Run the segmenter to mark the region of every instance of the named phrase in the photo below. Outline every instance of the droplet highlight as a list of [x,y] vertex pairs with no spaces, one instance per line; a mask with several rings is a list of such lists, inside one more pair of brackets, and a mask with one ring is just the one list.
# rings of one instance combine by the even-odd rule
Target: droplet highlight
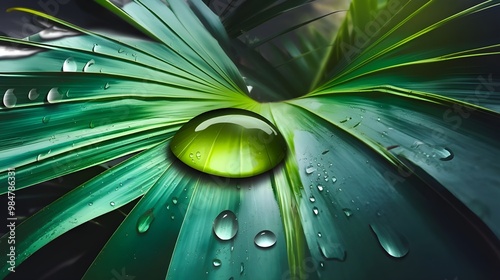
[[261,248],[269,248],[275,245],[275,244],[277,240],[276,236],[272,231],[266,230],[264,230],[260,232],[255,236],[254,241],[255,245],[256,245]]
[[213,231],[216,236],[221,240],[231,240],[235,236],[238,231],[238,223],[236,215],[232,211],[228,210],[224,210],[216,217],[213,223]]
[[60,93],[58,88],[56,87],[51,89],[50,89],[47,96],[47,101],[50,103],[54,103],[59,101],[63,99],[63,95]]
[[39,97],[39,93],[38,93],[36,88],[34,88],[29,91],[28,96],[29,100],[33,101],[37,99]]

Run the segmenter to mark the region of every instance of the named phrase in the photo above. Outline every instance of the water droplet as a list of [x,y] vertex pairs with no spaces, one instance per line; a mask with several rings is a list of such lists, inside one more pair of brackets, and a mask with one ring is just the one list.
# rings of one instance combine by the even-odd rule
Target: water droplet
[[325,188],[321,185],[318,185],[317,187],[318,191],[322,192],[324,189]]
[[108,83],[107,82],[104,86],[104,88],[105,90],[110,88],[110,84]]
[[8,108],[11,108],[15,106],[17,102],[17,98],[14,93],[14,89],[7,89],[4,95],[3,100],[4,106]]
[[153,208],[150,209],[145,212],[145,213],[140,216],[137,222],[137,231],[140,233],[145,233],[149,229],[151,224],[155,218],[153,212]]
[[263,248],[267,248],[271,247],[276,243],[277,239],[275,234],[271,231],[267,230],[263,230],[256,235],[254,239],[254,243],[259,247]]
[[347,217],[351,217],[353,214],[351,209],[347,208],[343,208],[342,210],[346,216]]
[[39,154],[36,159],[38,161],[40,161],[47,157],[51,152],[51,150],[50,150],[45,154]]
[[198,150],[198,152],[196,152],[196,158],[199,159],[201,158],[201,154]]
[[240,265],[240,274],[241,276],[244,272],[245,267],[243,262],[241,262]]
[[94,203],[90,202],[89,201],[88,206],[92,206],[93,204]]
[[175,206],[178,202],[178,201],[177,197],[173,197],[172,200],[172,202]]
[[314,215],[318,215],[319,213],[319,209],[317,207],[313,207],[313,210],[312,208]]
[[222,264],[220,259],[213,259],[212,263],[214,267],[220,267],[221,265]]
[[314,203],[316,200],[314,196],[312,194],[309,198],[310,202]]
[[59,90],[56,86],[55,88],[50,89],[47,96],[47,101],[50,103],[54,103],[58,101],[62,100],[63,96],[64,95],[60,94]]
[[92,59],[88,61],[83,68],[83,72],[87,72],[91,66],[95,64],[95,61]]
[[391,256],[397,258],[401,258],[407,255],[409,251],[409,243],[405,237],[394,230],[390,227],[379,223],[371,224],[369,225],[375,234],[380,244],[385,251]]
[[337,178],[333,176],[332,176],[331,180],[333,184],[334,183],[337,181]]
[[311,174],[317,169],[311,165],[311,166],[306,167],[305,171],[307,175],[308,174]]
[[238,230],[238,223],[236,215],[232,211],[228,210],[223,210],[215,219],[213,225],[213,230],[216,236],[221,240],[229,240],[233,238],[236,234]]
[[111,204],[109,205],[114,207],[115,206],[115,202],[111,201],[110,203]]
[[90,121],[89,126],[89,128],[94,128],[95,126],[96,125],[92,122],[94,121]]
[[48,116],[44,116],[42,119],[42,123],[46,124],[49,123],[50,119],[50,117]]
[[322,255],[327,259],[333,259],[341,261],[345,261],[346,255],[346,251],[344,247],[339,243],[335,242],[329,238],[326,239],[328,240],[324,240],[318,241],[318,246]]
[[92,48],[92,52],[96,52],[98,50],[99,46],[98,44],[94,44]]
[[[259,115],[249,111],[238,109],[221,109],[204,113],[194,118],[187,123],[177,132],[172,141],[170,147],[173,153],[184,163],[193,168],[212,175],[234,178],[240,178],[254,176],[270,170],[283,160],[286,152],[286,141],[271,122]],[[200,161],[192,160],[194,155],[187,151],[199,151],[203,156]]]
[[321,232],[318,232],[317,234],[320,239],[322,236]]
[[323,269],[325,268],[325,266],[324,262],[320,261],[319,264],[320,268]]
[[379,118],[381,117],[377,118],[377,120],[379,123],[381,119]]
[[42,31],[38,33],[41,39],[46,40],[50,40],[59,39],[65,37],[79,35],[79,33],[74,31],[61,28],[56,26],[53,26],[49,28]]
[[322,155],[328,154],[327,153],[330,151],[328,149],[324,151],[323,150]]
[[118,53],[123,53],[124,51],[124,50],[120,48],[118,51]]
[[29,91],[28,96],[29,100],[34,101],[32,100],[36,100],[39,96],[39,95],[36,88],[33,88]]
[[448,161],[453,159],[454,158],[454,154],[450,148],[444,147],[443,149],[439,149],[436,153],[438,154],[440,160],[443,161]]
[[68,57],[63,63],[61,70],[64,72],[73,72],[77,71],[77,64],[73,57]]

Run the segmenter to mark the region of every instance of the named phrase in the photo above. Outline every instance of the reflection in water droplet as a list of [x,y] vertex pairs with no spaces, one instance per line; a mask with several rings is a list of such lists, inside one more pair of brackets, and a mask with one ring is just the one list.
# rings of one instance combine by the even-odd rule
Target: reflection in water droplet
[[409,251],[409,243],[407,239],[403,236],[387,225],[379,223],[371,224],[369,225],[375,234],[380,244],[385,251],[391,256],[397,258],[401,258],[407,255]]
[[91,66],[95,64],[95,62],[92,58],[91,60],[87,62],[83,68],[83,72],[87,72]]
[[316,168],[312,166],[307,166],[305,170],[306,174],[312,174],[316,169]]
[[36,88],[34,88],[30,90],[28,94],[29,101],[30,100],[32,101],[35,100],[39,97],[39,95]]
[[263,248],[267,248],[271,247],[276,243],[277,239],[275,234],[271,231],[267,230],[263,230],[256,235],[254,239],[254,243],[259,247]]
[[229,240],[233,238],[236,234],[238,230],[238,223],[236,215],[232,211],[228,210],[223,210],[215,219],[213,225],[213,230],[216,236],[221,240]]
[[[271,122],[256,113],[240,109],[221,109],[204,113],[192,119],[179,130],[171,141],[170,147],[175,156],[190,167],[209,174],[232,178],[241,178],[254,176],[270,170],[283,160],[287,147],[285,140]],[[200,152],[200,159],[196,161],[194,153]]]
[[14,107],[15,106],[17,102],[17,98],[14,93],[14,89],[7,89],[5,93],[4,92],[3,102],[5,107],[10,108]]
[[219,259],[213,259],[212,263],[214,267],[220,267],[221,265],[221,260]]
[[353,215],[352,210],[348,208],[343,208],[342,210],[346,216],[347,217],[349,217]]
[[145,212],[145,213],[140,216],[137,222],[137,231],[140,233],[145,233],[149,229],[151,224],[155,218],[153,212],[153,208],[150,209]]
[[57,87],[50,89],[47,96],[47,101],[50,103],[54,103],[61,100],[63,97],[62,93],[61,95]]
[[73,72],[77,71],[77,64],[73,57],[68,57],[63,63],[61,70],[64,72]]
[[313,211],[314,215],[318,215],[319,213],[319,209],[317,207],[313,207]]
[[339,243],[335,242],[331,239],[327,239],[326,242],[321,241],[323,242],[318,241],[318,246],[322,255],[327,259],[333,259],[341,261],[345,261],[346,257],[346,251],[344,247]]

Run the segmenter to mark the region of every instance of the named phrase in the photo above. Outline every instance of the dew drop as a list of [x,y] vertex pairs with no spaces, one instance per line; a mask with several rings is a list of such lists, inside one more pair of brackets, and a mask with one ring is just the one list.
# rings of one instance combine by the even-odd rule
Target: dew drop
[[235,236],[238,231],[238,223],[236,215],[232,211],[228,210],[224,210],[216,217],[213,223],[213,230],[216,236],[221,240],[230,240]]
[[318,232],[317,234],[320,239],[322,236],[321,232]]
[[196,152],[196,158],[199,159],[201,158],[201,154],[198,150],[198,152]]
[[115,202],[111,201],[110,203],[111,204],[109,205],[114,207],[115,206]]
[[88,206],[93,206],[93,204],[94,203],[90,202],[89,201]]
[[47,101],[50,103],[54,103],[59,101],[62,100],[63,96],[64,95],[60,94],[59,90],[57,87],[53,87],[55,88],[50,89],[47,96]]
[[148,210],[140,216],[137,222],[137,231],[140,233],[145,233],[150,228],[151,224],[155,218],[153,212],[153,208],[152,208]]
[[36,88],[33,88],[29,91],[28,96],[29,100],[34,101],[32,100],[36,100],[39,96],[39,93],[38,93]]
[[409,243],[407,239],[402,235],[397,232],[390,227],[379,223],[370,224],[371,229],[375,234],[380,244],[385,251],[391,256],[397,258],[401,258],[407,255],[409,251]]
[[104,86],[104,88],[105,90],[110,88],[110,84],[108,83],[107,82]]
[[[204,113],[194,118],[184,125],[176,134],[171,142],[170,148],[175,156],[190,167],[209,174],[232,178],[241,178],[254,176],[270,170],[283,160],[286,152],[286,143],[283,137],[271,122],[259,115],[249,111],[238,109],[221,109]],[[200,160],[194,160],[193,151],[200,151]]]
[[344,213],[346,217],[351,217],[353,214],[351,209],[347,208],[343,208],[342,210]]
[[333,184],[334,183],[337,181],[337,178],[333,176],[332,176],[331,180]]
[[317,187],[318,191],[322,192],[324,189],[325,188],[321,185],[318,185]]
[[63,63],[61,70],[64,72],[73,72],[77,71],[77,64],[73,57],[68,57]]
[[313,210],[312,208],[314,215],[318,215],[319,213],[319,209],[317,207],[313,207]]
[[327,259],[333,259],[341,261],[345,261],[346,255],[346,251],[344,247],[339,243],[334,242],[330,239],[327,239],[326,242],[322,242],[318,241],[318,246],[323,257]]
[[119,50],[118,48],[118,53],[123,53],[124,51],[124,50],[120,48]]
[[98,44],[94,44],[92,48],[92,52],[96,52],[98,50],[99,46]]
[[4,106],[8,108],[12,108],[16,105],[17,101],[17,98],[14,93],[14,89],[7,89],[4,95],[3,100]]
[[254,241],[255,245],[256,245],[261,248],[267,248],[271,247],[276,243],[277,239],[275,234],[271,231],[268,230],[264,230],[260,232],[255,236]]
[[44,116],[42,119],[42,123],[46,124],[49,123],[50,119],[50,117],[48,116]]
[[314,203],[316,200],[314,196],[312,194],[309,198],[310,202]]
[[454,154],[450,148],[444,147],[444,148],[437,151],[438,156],[441,161],[448,161],[453,159],[454,158]]
[[222,264],[220,259],[213,259],[212,263],[214,267],[220,267],[221,265]]
[[91,66],[95,64],[95,61],[92,59],[88,61],[83,68],[83,72],[87,72]]
[[89,128],[94,128],[95,126],[95,125],[92,120],[91,122],[90,120],[89,124]]
[[245,267],[243,262],[241,262],[240,265],[240,275],[242,275],[244,273]]
[[312,164],[311,166],[306,167],[305,171],[307,175],[308,174],[311,174],[316,170],[314,166],[313,168]]
[[175,206],[178,202],[178,201],[177,197],[173,197],[172,200],[172,202]]

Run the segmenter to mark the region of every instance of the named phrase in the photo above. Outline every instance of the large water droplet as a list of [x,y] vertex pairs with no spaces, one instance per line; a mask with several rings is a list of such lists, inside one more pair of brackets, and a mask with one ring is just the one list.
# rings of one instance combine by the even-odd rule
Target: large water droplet
[[230,210],[225,210],[220,213],[215,219],[213,225],[213,230],[216,236],[221,240],[229,240],[233,238],[236,234],[238,230],[238,223],[236,215]]
[[454,158],[454,154],[451,149],[444,147],[444,148],[437,150],[436,153],[441,161],[448,161]]
[[380,244],[385,251],[391,256],[397,258],[401,258],[407,255],[409,251],[409,243],[405,237],[394,230],[391,227],[377,223],[375,224],[370,224],[371,228],[375,234]]
[[32,100],[36,100],[39,96],[39,93],[38,93],[36,88],[34,88],[29,91],[28,96],[29,100],[34,101]]
[[83,72],[87,72],[91,66],[95,64],[95,61],[92,59],[86,63],[83,68]]
[[254,243],[259,247],[263,248],[267,248],[271,247],[276,243],[277,239],[275,234],[271,231],[267,230],[263,230],[256,235],[254,239]]
[[47,101],[50,103],[54,103],[61,100],[63,97],[62,93],[61,95],[58,88],[56,87],[51,89],[50,89],[47,96]]
[[319,209],[317,207],[313,207],[312,211],[313,209],[313,214],[316,215],[320,214],[319,213]]
[[328,240],[324,240],[318,241],[318,246],[322,255],[327,259],[335,259],[340,261],[344,261],[346,257],[346,251],[344,247],[339,243],[334,242],[330,239],[326,239]]
[[137,222],[137,231],[140,233],[145,233],[150,227],[150,226],[154,219],[153,209],[152,208],[148,210],[145,213],[140,216]]
[[220,267],[221,265],[222,264],[220,259],[213,259],[212,263],[214,267]]
[[77,71],[77,64],[73,57],[69,57],[63,62],[62,69],[63,72],[73,72]]
[[98,44],[94,44],[92,48],[92,52],[96,52],[98,50],[99,46]]
[[318,185],[317,187],[318,191],[322,192],[324,189],[325,188],[321,185]]
[[7,89],[5,93],[4,92],[3,102],[5,107],[10,108],[14,107],[15,106],[17,102],[17,98],[14,93],[14,89]]
[[[204,113],[192,119],[179,130],[173,139],[170,146],[173,153],[183,162],[193,168],[209,174],[233,178],[240,178],[253,176],[267,171],[273,168],[284,158],[286,151],[286,144],[284,139],[277,129],[266,119],[252,112],[239,109],[222,109]],[[200,157],[197,161],[193,155],[200,153]]]
[[316,168],[312,166],[307,166],[305,170],[306,174],[312,174],[316,169]]

